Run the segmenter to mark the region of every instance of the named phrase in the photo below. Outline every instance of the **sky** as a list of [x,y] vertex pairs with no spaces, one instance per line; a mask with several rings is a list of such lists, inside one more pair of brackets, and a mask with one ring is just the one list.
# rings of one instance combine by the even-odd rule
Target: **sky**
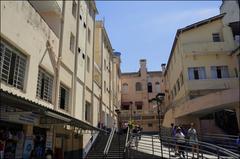
[[136,72],[139,68],[139,59],[147,59],[147,67],[148,71],[157,71],[161,70],[161,63],[167,63],[172,45],[177,29],[181,28],[196,22],[216,15],[220,13],[219,8],[222,2],[220,1],[96,1],[97,6],[99,13],[97,17],[98,21],[104,19],[104,23],[113,48],[116,51],[121,52],[121,72]]

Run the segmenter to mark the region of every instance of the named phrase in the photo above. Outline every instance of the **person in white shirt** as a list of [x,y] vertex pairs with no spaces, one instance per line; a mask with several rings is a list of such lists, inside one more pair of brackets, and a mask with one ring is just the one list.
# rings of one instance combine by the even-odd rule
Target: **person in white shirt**
[[184,154],[185,144],[185,136],[182,132],[180,127],[178,127],[176,131],[176,132],[175,136],[176,140],[179,150],[180,158],[182,154],[183,158],[185,158],[185,152]]
[[196,148],[197,155],[197,159],[199,154],[198,149],[198,143],[197,132],[195,128],[194,130],[194,123],[191,123],[191,126],[188,130],[189,144],[192,145],[192,152],[193,156],[192,156],[194,159],[194,154]]

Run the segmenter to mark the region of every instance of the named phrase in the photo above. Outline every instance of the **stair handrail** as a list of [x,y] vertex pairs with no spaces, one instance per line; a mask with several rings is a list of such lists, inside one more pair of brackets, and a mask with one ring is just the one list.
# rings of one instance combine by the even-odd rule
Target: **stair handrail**
[[112,141],[114,134],[114,133],[116,129],[114,126],[112,129],[109,137],[106,145],[103,153],[105,157],[107,155]]
[[129,138],[130,129],[131,128],[127,127],[127,133],[125,141],[125,145],[124,152],[125,154],[127,147],[128,149],[128,144],[129,140],[128,142]]

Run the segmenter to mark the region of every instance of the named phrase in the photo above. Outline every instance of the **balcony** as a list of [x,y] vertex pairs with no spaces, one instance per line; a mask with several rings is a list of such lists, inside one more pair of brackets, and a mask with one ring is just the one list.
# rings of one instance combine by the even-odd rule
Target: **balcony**
[[218,53],[222,53],[229,52],[234,49],[234,44],[232,47],[229,43],[222,41],[224,42],[215,42],[209,41],[211,42],[195,42],[187,43],[183,44],[183,50],[184,54],[203,54],[203,55],[207,53],[214,53],[212,54]]
[[61,23],[62,7],[62,3],[64,2],[60,1],[53,0],[51,1],[44,1],[30,0],[29,2],[32,6],[39,14],[42,18],[52,30],[56,35],[59,39],[60,35]]
[[235,88],[239,88],[239,79],[237,78],[224,78],[220,79],[211,79],[195,80],[188,80],[187,85],[187,87],[189,91],[196,90],[217,90],[226,89]]

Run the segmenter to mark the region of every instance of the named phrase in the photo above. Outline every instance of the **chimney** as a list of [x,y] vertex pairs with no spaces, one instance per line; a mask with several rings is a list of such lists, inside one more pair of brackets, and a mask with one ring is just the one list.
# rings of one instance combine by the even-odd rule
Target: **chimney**
[[163,72],[165,72],[165,68],[166,64],[165,63],[161,64],[162,73]]
[[143,76],[147,74],[146,61],[146,59],[140,59],[140,70],[141,76]]

